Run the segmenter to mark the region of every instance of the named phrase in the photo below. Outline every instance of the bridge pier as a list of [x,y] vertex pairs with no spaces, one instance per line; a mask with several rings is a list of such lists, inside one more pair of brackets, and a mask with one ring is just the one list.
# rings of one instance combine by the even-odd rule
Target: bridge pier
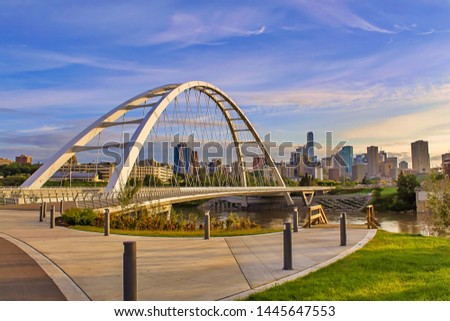
[[302,194],[302,196],[305,206],[310,206],[313,200],[313,199],[315,192],[313,191],[303,191]]

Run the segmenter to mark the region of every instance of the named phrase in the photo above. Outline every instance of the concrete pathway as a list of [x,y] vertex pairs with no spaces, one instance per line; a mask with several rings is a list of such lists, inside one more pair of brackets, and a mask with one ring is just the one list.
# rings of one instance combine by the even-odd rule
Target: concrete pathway
[[0,237],[0,247],[1,251],[0,266],[0,301],[27,301],[25,300],[42,301],[47,300],[54,301],[67,300],[61,291],[44,271],[33,259],[17,246],[9,241]]
[[[257,290],[301,276],[330,263],[361,247],[374,236],[375,231],[364,229],[347,229],[348,246],[344,247],[339,246],[339,228],[324,228],[302,229],[293,235],[293,271],[283,271],[282,245],[283,239],[282,233],[252,236],[204,239],[198,238],[156,238],[113,235],[106,237],[101,234],[76,231],[60,227],[50,229],[48,222],[38,223],[38,211],[0,210],[0,235],[5,241],[0,243],[2,254],[4,242],[12,242],[30,255],[48,275],[68,300],[122,300],[122,266],[123,242],[133,240],[137,242],[138,286],[138,300],[229,300],[245,296]],[[5,293],[10,291],[0,283],[0,293]],[[30,300],[40,300],[34,297]],[[17,266],[23,265],[18,261]]]

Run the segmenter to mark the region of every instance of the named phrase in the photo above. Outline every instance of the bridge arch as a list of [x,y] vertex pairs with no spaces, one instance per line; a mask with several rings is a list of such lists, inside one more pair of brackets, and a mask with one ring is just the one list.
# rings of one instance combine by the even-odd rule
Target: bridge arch
[[[250,132],[262,152],[276,182],[278,186],[285,187],[284,182],[270,154],[255,129],[241,109],[227,94],[212,84],[202,81],[192,81],[181,84],[169,84],[149,90],[126,101],[98,119],[78,134],[56,153],[22,184],[22,188],[39,188],[54,175],[56,171],[74,155],[78,152],[91,149],[87,144],[108,127],[124,123],[117,122],[124,114],[133,109],[146,108],[150,109],[143,118],[126,123],[139,124],[128,143],[127,150],[121,163],[113,173],[105,190],[117,191],[128,181],[132,167],[127,164],[134,164],[138,158],[140,150],[153,127],[167,107],[181,94],[188,90],[198,91],[208,96],[220,110],[224,117],[230,130],[237,155],[237,160],[240,164],[239,168],[243,169],[244,159],[242,148],[242,143],[239,138],[239,131],[244,130]],[[245,171],[241,169],[240,173],[244,187],[246,184]],[[246,128],[237,129],[236,121],[242,121]],[[152,99],[153,103],[146,103]]]

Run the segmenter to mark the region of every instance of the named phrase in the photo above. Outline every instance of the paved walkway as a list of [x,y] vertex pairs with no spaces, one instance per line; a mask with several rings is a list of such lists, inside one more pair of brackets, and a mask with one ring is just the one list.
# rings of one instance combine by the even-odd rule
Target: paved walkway
[[[302,229],[293,235],[293,271],[283,271],[282,245],[283,239],[282,233],[252,236],[204,239],[198,238],[156,238],[113,235],[106,237],[101,234],[76,231],[60,227],[50,229],[48,222],[38,223],[38,211],[0,210],[0,250],[3,255],[5,246],[10,249],[16,246],[27,253],[39,266],[33,266],[32,270],[41,268],[52,280],[46,289],[56,295],[59,290],[67,300],[122,300],[122,258],[124,241],[133,240],[137,242],[138,288],[138,300],[228,300],[237,298],[287,280],[296,278],[328,264],[346,255],[362,246],[373,237],[375,231],[364,229],[347,229],[348,247],[339,246],[339,228],[324,228]],[[26,298],[12,293],[11,284],[22,286],[18,279],[28,273],[23,270],[24,261],[18,259],[16,271],[8,274],[7,282],[0,279],[0,300],[45,300],[44,296],[38,297],[30,295]],[[46,279],[45,275],[41,275],[40,279]],[[12,252],[20,250],[16,247]],[[54,288],[52,281],[58,288]]]

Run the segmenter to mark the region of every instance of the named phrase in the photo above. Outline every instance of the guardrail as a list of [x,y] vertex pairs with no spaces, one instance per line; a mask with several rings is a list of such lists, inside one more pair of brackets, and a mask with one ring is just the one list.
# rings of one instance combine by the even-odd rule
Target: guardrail
[[[109,192],[104,190],[104,188],[42,188],[38,189],[16,188],[0,188],[0,204],[31,204],[47,202],[75,202],[76,207],[89,208],[102,208],[120,205],[121,201],[120,192]],[[224,196],[237,195],[251,195],[278,194],[296,192],[310,192],[316,190],[329,191],[330,187],[283,187],[270,186],[266,187],[168,187],[150,188],[146,187],[140,188],[129,202],[137,204],[147,201],[193,196],[197,195],[202,197],[210,195]]]

